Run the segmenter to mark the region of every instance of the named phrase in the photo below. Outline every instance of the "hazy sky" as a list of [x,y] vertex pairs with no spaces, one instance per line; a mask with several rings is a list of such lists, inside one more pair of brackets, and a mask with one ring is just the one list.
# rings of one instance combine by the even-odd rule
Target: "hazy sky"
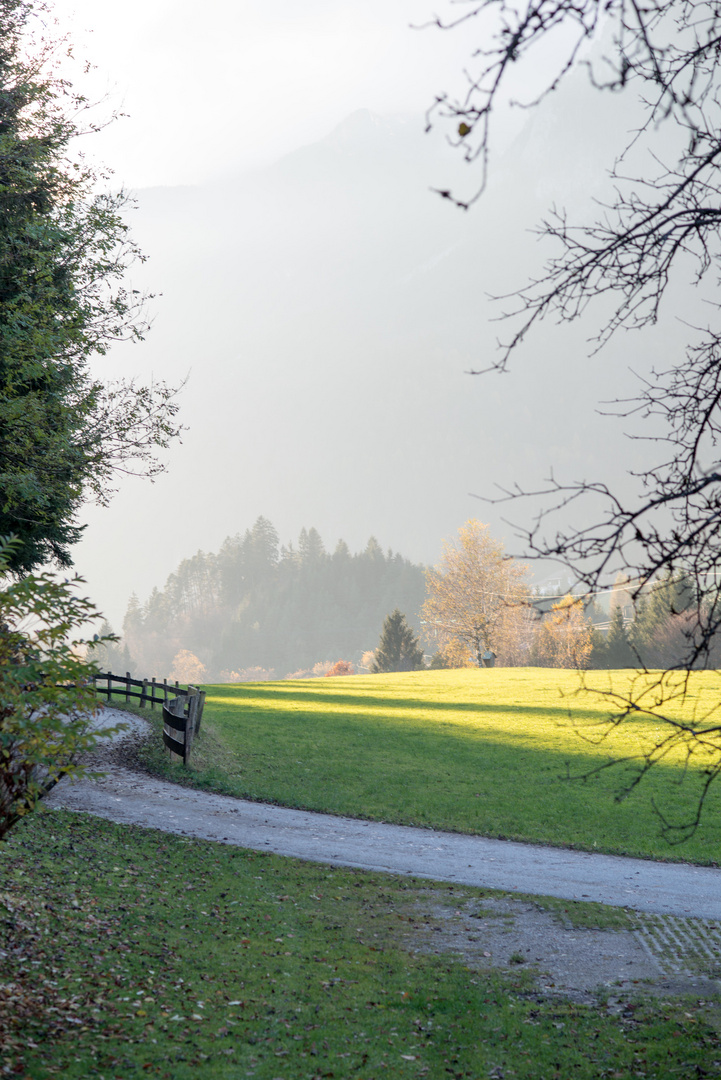
[[322,137],[349,113],[361,107],[384,113],[405,112],[422,113],[437,92],[455,84],[469,51],[467,39],[430,29],[415,31],[409,25],[426,22],[433,9],[429,0],[261,0],[139,0],[113,4],[91,0],[56,0],[55,11],[83,54],[96,66],[92,84],[96,93],[108,92],[129,116],[93,140],[92,151],[113,167],[120,181],[132,187],[198,182],[236,169],[263,164],[296,147]]
[[[115,182],[140,191],[140,212],[129,224],[149,259],[138,283],[162,295],[153,303],[156,322],[145,344],[112,349],[102,377],[137,374],[177,382],[192,373],[181,405],[189,431],[171,456],[169,473],[154,484],[126,481],[109,509],[85,508],[87,531],[74,556],[91,595],[119,630],[130,592],[145,596],[196,549],[217,550],[225,536],[242,531],[260,514],[271,518],[286,543],[304,527],[317,526],[330,547],[341,537],[357,550],[371,534],[415,561],[436,561],[442,543],[470,516],[491,517],[468,492],[488,489],[514,461],[535,465],[536,445],[527,433],[538,423],[540,394],[556,407],[594,392],[595,383],[570,365],[586,350],[581,337],[547,348],[556,370],[532,376],[520,367],[517,382],[483,383],[463,374],[494,348],[498,330],[487,322],[486,294],[497,290],[499,265],[524,275],[528,252],[513,235],[521,212],[558,193],[546,176],[552,124],[503,179],[510,203],[464,215],[429,192],[434,182],[447,182],[443,136],[423,136],[423,113],[438,92],[460,93],[475,34],[410,29],[432,15],[431,0],[205,0],[126,0],[121,6],[92,0],[55,0],[55,13],[95,72],[74,84],[92,97],[108,95],[128,116],[88,139],[87,152],[115,170]],[[599,139],[580,106],[579,133],[566,147],[573,160],[561,178],[567,195],[570,176],[585,195],[598,174],[592,152]],[[564,456],[576,462],[589,441],[582,419],[555,429],[544,424],[539,469]],[[325,137],[346,118],[362,108],[383,116],[411,117],[389,144],[381,128],[346,130],[347,147]],[[315,148],[247,181],[237,179],[311,143]],[[502,123],[497,144],[507,146],[529,114]],[[147,192],[150,187],[209,183],[204,192]]]
[[[115,171],[113,183],[138,190],[156,185],[196,184],[267,165],[293,150],[323,138],[354,110],[368,109],[381,114],[413,114],[419,141],[423,141],[423,113],[440,90],[459,90],[470,47],[468,37],[411,28],[427,21],[434,10],[428,0],[305,0],[207,0],[202,6],[191,0],[127,0],[121,5],[90,0],[54,0],[55,16],[74,44],[78,63],[68,71],[76,87],[128,115],[88,139],[84,151]],[[161,520],[178,498],[199,497],[198,478],[211,471],[212,432],[231,429],[236,421],[230,403],[214,398],[203,403],[207,362],[200,344],[190,362],[176,356],[168,323],[175,290],[163,274],[162,257],[134,218],[130,226],[149,255],[147,287],[164,294],[153,305],[157,321],[146,345],[111,351],[119,362],[115,375],[140,373],[144,381],[153,375],[176,383],[193,369],[183,411],[190,430],[171,458],[170,474],[152,486],[137,480],[126,481],[108,510],[87,506],[82,519],[89,524],[75,555],[77,569],[86,577],[92,596],[118,628],[131,590],[145,597],[153,585],[161,585],[180,559],[201,547],[213,551],[227,534],[246,528],[261,513],[272,515],[285,542],[303,526],[324,525],[316,489],[297,486],[297,505],[282,518],[288,500],[274,491],[270,470],[266,497],[251,496],[230,507],[220,492],[202,490],[218,510],[193,521],[188,530],[164,530],[163,540],[156,539],[149,519]],[[331,546],[341,536],[360,546],[371,532],[414,559],[434,559],[439,547],[395,533],[384,520],[384,492],[376,506],[368,504],[356,532],[338,505],[324,537]],[[88,76],[80,67],[85,59],[95,66]],[[146,526],[136,528],[134,513],[141,513]],[[469,515],[459,508],[453,526]],[[463,361],[457,362],[456,378],[462,376]],[[195,272],[189,255],[188,278]],[[429,180],[418,178],[425,192]],[[195,313],[196,329],[203,315]]]

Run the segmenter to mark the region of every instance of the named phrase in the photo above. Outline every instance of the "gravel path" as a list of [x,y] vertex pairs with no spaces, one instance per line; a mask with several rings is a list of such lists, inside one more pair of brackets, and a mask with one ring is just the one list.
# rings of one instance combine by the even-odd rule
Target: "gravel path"
[[[50,806],[95,814],[117,822],[140,825],[175,833],[318,862],[417,876],[440,881],[575,900],[595,901],[661,915],[721,920],[721,870],[676,863],[666,863],[574,851],[359,820],[285,808],[193,790],[112,763],[111,771],[100,780],[61,781],[46,801]],[[112,709],[103,710],[103,723],[130,722],[132,731],[124,737],[132,739],[149,730],[143,720]],[[105,763],[100,750],[98,768]]]

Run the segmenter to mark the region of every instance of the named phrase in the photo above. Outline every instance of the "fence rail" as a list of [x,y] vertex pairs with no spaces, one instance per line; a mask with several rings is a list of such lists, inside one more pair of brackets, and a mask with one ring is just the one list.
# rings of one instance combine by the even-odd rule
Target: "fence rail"
[[184,766],[188,764],[193,743],[200,729],[206,693],[195,686],[188,686],[187,690],[180,688],[177,681],[173,684],[166,679],[161,682],[155,678],[139,680],[131,678],[130,671],[123,676],[109,672],[97,674],[94,678],[96,692],[107,697],[108,701],[114,696],[121,697],[127,702],[138,699],[140,707],[150,706],[152,711],[157,703],[163,707],[163,743],[170,753],[182,758]]
[[119,696],[129,702],[133,699],[138,699],[141,707],[149,703],[152,710],[156,704],[165,705],[170,698],[186,694],[186,691],[181,689],[178,682],[170,683],[165,679],[161,682],[155,678],[139,680],[131,678],[130,672],[126,672],[125,676],[116,675],[111,672],[101,672],[94,677],[96,692],[105,695],[109,701],[111,696]]

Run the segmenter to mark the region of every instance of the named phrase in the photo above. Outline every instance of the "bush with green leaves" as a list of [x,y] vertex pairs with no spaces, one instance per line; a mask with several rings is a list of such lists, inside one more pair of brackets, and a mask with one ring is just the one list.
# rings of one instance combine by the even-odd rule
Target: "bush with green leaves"
[[97,666],[84,657],[88,641],[76,636],[82,627],[99,615],[92,603],[77,591],[83,579],[59,580],[47,573],[31,574],[17,581],[7,578],[10,556],[17,543],[0,539],[0,840],[20,818],[29,813],[62,776],[85,771],[78,757],[96,743],[100,735],[93,728],[97,699],[92,678]]

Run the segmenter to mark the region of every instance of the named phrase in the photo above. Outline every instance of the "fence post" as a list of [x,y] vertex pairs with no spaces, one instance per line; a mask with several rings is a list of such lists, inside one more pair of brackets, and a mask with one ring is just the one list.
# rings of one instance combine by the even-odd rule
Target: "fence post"
[[186,725],[186,750],[189,757],[195,733],[195,719],[197,696],[197,689],[189,685],[187,695],[185,698],[186,714],[187,718]]
[[127,704],[130,700],[130,682],[131,676],[129,671],[126,671],[126,690],[125,699]]
[[148,681],[146,677],[142,682],[141,694],[139,704],[141,708],[144,707],[147,702],[147,695]]
[[151,710],[154,710],[155,702],[156,678],[157,677],[153,676],[151,686],[151,696],[150,700],[151,704]]
[[107,696],[108,704],[110,704],[111,696],[112,677],[112,673],[108,670],[107,677]]
[[206,691],[198,691],[198,699],[196,711],[195,728],[195,735],[199,734],[205,701],[206,695]]
[[[190,752],[190,745],[188,739],[188,722],[184,714],[183,699],[179,697],[170,702],[169,706],[163,705],[163,741],[169,752],[171,761],[174,755],[182,757],[184,766],[188,764]],[[183,738],[182,744],[176,736],[182,734]]]
[[[193,727],[189,715],[187,716],[185,729],[184,742],[183,765],[187,767],[189,763],[193,740]],[[181,713],[185,713],[185,710],[181,708]]]
[[168,689],[167,676],[163,681],[164,700],[164,704],[167,704],[168,696]]

